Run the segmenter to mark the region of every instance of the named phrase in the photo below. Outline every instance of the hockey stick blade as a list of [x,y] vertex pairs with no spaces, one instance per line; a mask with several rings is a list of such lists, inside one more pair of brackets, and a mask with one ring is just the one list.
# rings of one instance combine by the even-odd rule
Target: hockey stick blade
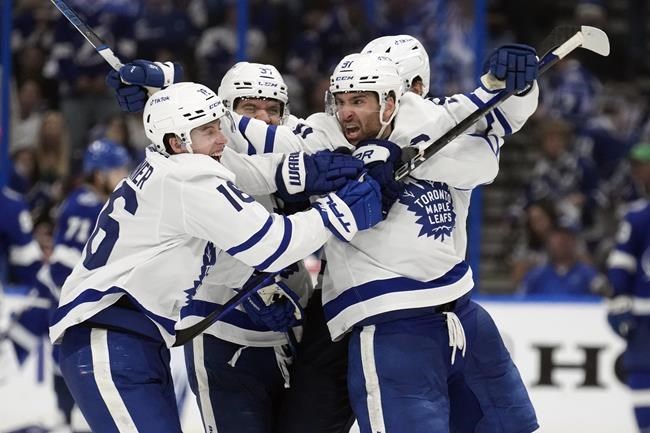
[[602,56],[608,56],[610,52],[610,43],[607,34],[602,30],[598,28],[590,26],[581,26],[581,32],[583,36],[582,48],[593,52]]
[[[583,48],[606,57],[609,53],[609,41],[606,33],[596,27],[582,26],[576,32],[576,27],[572,27],[573,34],[565,26],[554,29],[544,42],[548,49],[538,63],[539,75],[545,72],[571,52],[578,48]],[[491,99],[436,140],[426,148],[419,150],[408,146],[402,149],[404,157],[408,158],[395,172],[395,180],[401,180],[427,160],[438,152],[454,139],[463,133],[482,117],[514,94],[503,89]],[[560,39],[564,42],[559,43]]]
[[182,329],[176,330],[176,338],[173,347],[182,346],[200,334],[208,328],[214,323],[221,320],[238,306],[260,289],[272,283],[279,272],[273,273],[263,273],[250,280],[241,288],[236,295],[231,298],[224,304],[216,308],[205,317],[193,325]]

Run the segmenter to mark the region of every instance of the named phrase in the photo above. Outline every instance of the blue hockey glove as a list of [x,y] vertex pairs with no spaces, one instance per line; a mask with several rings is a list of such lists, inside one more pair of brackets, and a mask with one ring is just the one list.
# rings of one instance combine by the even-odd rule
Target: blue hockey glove
[[183,69],[179,64],[171,62],[155,62],[139,59],[126,64],[120,68],[119,74],[121,78],[125,83],[154,88],[162,89],[172,84],[182,81],[183,77]]
[[535,49],[527,45],[519,44],[506,44],[493,51],[489,57],[486,66],[486,72],[490,72],[497,79],[505,82],[506,90],[518,94],[524,93],[531,87],[538,75],[538,63]]
[[315,201],[312,206],[319,210],[325,224],[336,237],[343,241],[350,241],[357,231],[371,228],[382,220],[381,195],[380,185],[372,177],[365,175],[362,181],[354,180],[349,182],[336,193],[331,193],[326,196]]
[[299,297],[282,282],[277,282],[261,289],[241,304],[253,322],[259,326],[277,332],[287,332],[289,329],[302,323],[303,311],[299,301]]
[[372,178],[378,182],[381,188],[382,198],[382,219],[386,218],[390,209],[403,190],[403,184],[395,180],[394,176],[395,170],[395,164],[401,160],[401,148],[391,141],[379,139],[373,139],[360,141],[353,155],[357,158],[364,162],[366,171]]
[[303,152],[297,152],[289,154],[278,168],[276,172],[277,195],[285,202],[294,202],[307,199],[313,195],[321,195],[338,189],[344,186],[348,180],[356,179],[363,172],[363,163],[352,156],[328,151],[320,151],[312,155],[308,155]]
[[152,62],[144,60],[136,60],[124,65],[119,72],[112,70],[107,74],[106,81],[107,86],[114,89],[119,106],[122,111],[129,112],[139,112],[143,110],[148,96],[148,90],[152,88],[156,89],[160,89],[174,83],[182,81],[183,74],[183,70],[181,66],[175,63],[169,62]]
[[632,311],[632,299],[627,296],[617,296],[608,300],[608,314],[607,318],[611,327],[617,334],[626,339],[630,338],[636,326],[636,320]]
[[106,81],[107,86],[114,89],[115,95],[121,110],[127,112],[138,112],[143,111],[148,95],[146,89],[138,85],[124,84],[121,80],[118,72],[113,70],[112,70],[107,74]]

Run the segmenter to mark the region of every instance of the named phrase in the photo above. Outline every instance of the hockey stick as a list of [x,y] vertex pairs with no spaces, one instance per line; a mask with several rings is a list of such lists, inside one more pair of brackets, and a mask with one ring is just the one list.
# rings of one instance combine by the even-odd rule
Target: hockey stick
[[[568,26],[562,26],[553,30],[542,44],[544,48],[551,47],[538,63],[539,75],[545,72],[570,53],[579,47],[603,56],[608,56],[610,50],[608,37],[605,32],[595,27],[583,26],[579,28]],[[444,134],[429,146],[421,150],[413,156],[408,155],[406,161],[395,171],[395,180],[401,180],[443,148],[486,114],[491,111],[515,93],[502,90],[483,106],[479,108]],[[410,148],[415,152],[415,148]]]
[[221,320],[243,302],[259,290],[273,283],[275,278],[281,271],[271,273],[262,273],[255,277],[248,280],[237,294],[231,298],[224,304],[214,310],[198,322],[191,326],[176,331],[176,340],[172,347],[175,347],[183,345],[204,331],[217,321]]
[[66,18],[84,37],[114,70],[118,71],[123,65],[111,49],[77,14],[76,12],[69,7],[65,1],[61,0],[50,0],[55,6]]
[[[54,5],[79,32],[94,47],[97,53],[118,73],[123,64],[108,45],[84,22],[74,10],[69,7],[65,1],[61,0],[50,0]],[[151,87],[145,87],[149,96],[161,89]],[[123,83],[130,84],[128,83],[122,80]]]

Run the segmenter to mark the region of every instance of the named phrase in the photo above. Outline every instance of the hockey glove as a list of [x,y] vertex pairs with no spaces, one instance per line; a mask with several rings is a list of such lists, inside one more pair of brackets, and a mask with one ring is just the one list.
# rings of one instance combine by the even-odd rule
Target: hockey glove
[[632,299],[628,296],[617,296],[607,301],[608,313],[607,319],[612,329],[620,336],[628,340],[636,327],[636,320],[632,311]]
[[378,183],[370,177],[366,175],[362,181],[350,181],[336,193],[331,193],[326,196],[315,201],[312,206],[319,210],[325,224],[336,237],[343,241],[350,241],[357,231],[367,229],[372,227],[382,220],[381,203],[381,191]]
[[257,326],[278,332],[287,332],[289,329],[302,323],[303,311],[299,301],[299,297],[282,282],[277,282],[261,289],[241,304],[251,319]]
[[171,84],[182,81],[183,73],[182,67],[178,64],[170,62],[152,62],[144,60],[136,60],[123,66],[119,72],[112,70],[107,74],[106,81],[107,86],[114,89],[118,103],[122,111],[131,112],[138,112],[142,111],[149,96],[147,90],[154,89],[161,89]]
[[381,188],[382,198],[382,219],[386,218],[390,209],[401,193],[403,189],[403,184],[395,180],[394,176],[396,163],[401,160],[401,148],[391,141],[378,139],[360,141],[353,155],[364,163],[366,171],[373,179],[377,181]]
[[117,100],[121,110],[127,112],[138,112],[143,111],[148,95],[146,89],[138,85],[124,84],[121,80],[118,72],[113,70],[112,70],[107,74],[106,81],[107,86],[114,89]]
[[531,88],[538,75],[538,63],[535,49],[527,45],[519,44],[506,44],[493,51],[486,62],[485,71],[490,73],[499,80],[505,82],[505,89],[516,94],[523,94]]
[[294,202],[307,199],[313,195],[321,195],[338,189],[344,186],[348,180],[357,179],[363,170],[363,163],[352,156],[328,151],[320,151],[312,155],[301,152],[290,153],[278,167],[276,173],[277,195],[285,202]]
[[119,69],[120,77],[124,82],[141,86],[161,89],[183,80],[183,69],[178,63],[168,62],[155,62],[139,59],[126,64]]

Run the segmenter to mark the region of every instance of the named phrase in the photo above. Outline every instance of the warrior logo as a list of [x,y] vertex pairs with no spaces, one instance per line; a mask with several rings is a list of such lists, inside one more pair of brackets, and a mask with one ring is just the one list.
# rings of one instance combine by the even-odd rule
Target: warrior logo
[[400,202],[407,206],[408,210],[413,211],[418,218],[416,222],[422,226],[418,237],[423,235],[444,241],[446,236],[450,236],[455,226],[456,216],[453,206],[453,201],[447,184],[439,182],[427,181],[418,180],[418,181],[406,184],[404,190],[399,199]]

